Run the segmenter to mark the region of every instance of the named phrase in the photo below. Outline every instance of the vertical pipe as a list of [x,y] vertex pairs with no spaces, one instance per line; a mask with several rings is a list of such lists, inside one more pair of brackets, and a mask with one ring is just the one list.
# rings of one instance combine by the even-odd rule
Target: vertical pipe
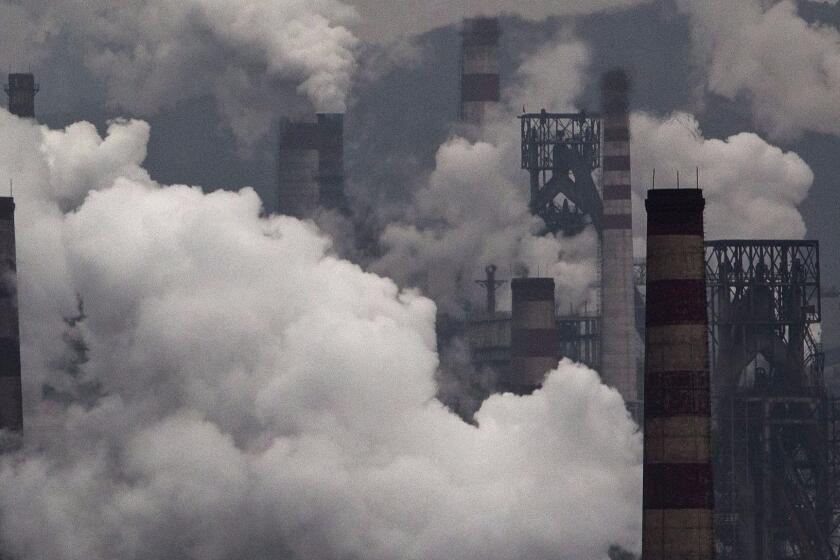
[[340,113],[317,113],[319,142],[318,158],[319,205],[325,208],[341,210],[346,210],[346,202],[344,188],[344,114]]
[[498,18],[469,18],[464,20],[462,34],[461,103],[460,117],[463,122],[477,126],[482,124],[490,107],[500,100],[500,87],[498,53],[498,41],[500,34]]
[[320,193],[318,180],[319,172],[319,149],[320,143],[319,128],[316,122],[286,121],[280,125],[278,143],[278,212],[298,217],[307,217],[314,211],[318,204]]
[[601,86],[604,121],[603,187],[602,254],[602,349],[601,372],[605,383],[616,388],[629,404],[638,401],[637,364],[640,343],[635,323],[631,182],[628,105],[629,80],[623,70],[613,70],[604,75]]
[[30,73],[17,73],[8,75],[8,84],[5,88],[8,98],[8,108],[9,112],[19,117],[28,118],[34,118],[34,98],[39,89],[35,82],[34,75]]
[[546,373],[558,365],[559,341],[555,314],[554,295],[554,280],[550,278],[517,278],[512,280],[511,361],[510,372],[500,380],[500,390],[519,394],[528,394],[541,387]]
[[[0,430],[4,430],[6,436],[12,436],[10,440],[11,445],[16,445],[23,428],[19,331],[17,296],[14,210],[15,205],[12,197],[0,197]],[[4,440],[4,447],[9,443]]]
[[710,449],[710,390],[703,236],[703,218],[704,200],[699,189],[661,189],[648,191],[647,288],[644,435],[644,484],[643,557],[647,560],[703,560],[713,558],[714,547],[712,523],[713,489]]

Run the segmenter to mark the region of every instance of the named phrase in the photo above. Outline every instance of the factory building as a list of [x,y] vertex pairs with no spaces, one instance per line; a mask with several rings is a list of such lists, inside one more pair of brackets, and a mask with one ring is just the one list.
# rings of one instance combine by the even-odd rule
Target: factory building
[[39,87],[31,73],[12,73],[8,75],[8,83],[4,89],[8,97],[8,108],[9,112],[19,117],[26,118],[35,118],[35,108],[34,104],[35,96],[39,92]]
[[643,559],[648,560],[701,560],[714,558],[713,517],[713,489],[711,443],[711,398],[704,272],[703,225],[704,200],[699,189],[662,189],[649,191],[646,203],[648,216],[647,251],[644,438],[643,527]]
[[500,101],[500,80],[498,54],[498,45],[500,34],[498,18],[481,17],[464,19],[462,33],[461,80],[460,88],[461,96],[460,118],[462,122],[472,125],[481,125],[494,104]]
[[278,210],[282,213],[298,217],[309,217],[319,208],[346,211],[346,201],[344,189],[344,115],[340,113],[318,113],[313,120],[286,121],[281,123],[278,136]]

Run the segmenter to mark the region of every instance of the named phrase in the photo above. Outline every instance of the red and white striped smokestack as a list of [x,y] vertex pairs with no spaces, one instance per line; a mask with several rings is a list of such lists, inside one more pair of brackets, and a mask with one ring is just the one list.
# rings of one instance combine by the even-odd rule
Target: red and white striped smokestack
[[[20,352],[16,273],[16,254],[15,243],[14,200],[10,197],[0,197],[0,429],[15,437],[23,431]],[[4,445],[17,445],[19,441],[4,442]]]
[[557,366],[559,358],[559,341],[555,313],[555,287],[553,278],[517,278],[512,280],[511,361],[510,370],[500,381],[500,390],[520,394],[528,394],[541,387],[547,372]]
[[635,324],[631,190],[630,140],[628,110],[629,79],[623,70],[613,70],[604,75],[602,82],[602,93],[604,136],[603,173],[602,268],[602,338],[601,374],[605,383],[616,388],[629,404],[638,401],[637,376],[637,360],[640,342]]
[[474,125],[481,125],[490,107],[500,100],[500,86],[498,52],[498,42],[500,35],[499,23],[497,18],[482,17],[465,19],[463,23],[462,36],[461,104],[460,118],[463,122]]
[[703,197],[699,189],[661,189],[648,191],[647,263],[644,434],[644,479],[643,558],[647,560],[704,560],[714,558],[714,546],[712,522],[713,502],[713,485],[710,448],[711,408],[704,256]]

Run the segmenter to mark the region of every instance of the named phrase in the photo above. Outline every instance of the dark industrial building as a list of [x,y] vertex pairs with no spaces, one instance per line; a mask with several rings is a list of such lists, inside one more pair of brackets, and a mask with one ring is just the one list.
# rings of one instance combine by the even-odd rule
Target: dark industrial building
[[285,121],[280,124],[278,139],[278,212],[302,218],[311,216],[318,208],[334,209],[340,211],[346,211],[346,199],[344,189],[344,115],[340,113],[318,113],[313,121]]
[[14,73],[8,75],[8,83],[4,89],[8,97],[8,108],[9,112],[19,117],[28,118],[34,118],[35,114],[34,99],[39,90],[39,86],[35,81],[34,75],[30,73]]

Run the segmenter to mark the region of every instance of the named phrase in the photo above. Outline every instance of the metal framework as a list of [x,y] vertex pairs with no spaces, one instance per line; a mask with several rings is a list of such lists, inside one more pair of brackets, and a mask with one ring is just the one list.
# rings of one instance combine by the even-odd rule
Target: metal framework
[[840,406],[826,395],[823,382],[821,351],[815,331],[820,319],[819,247],[817,241],[779,241],[747,240],[706,242],[706,269],[714,398],[715,529],[718,559],[810,559],[831,560],[839,558],[838,521],[840,514],[838,459],[840,455]]
[[[585,113],[547,113],[544,109],[540,113],[527,113],[520,116],[521,130],[521,166],[530,172],[531,197],[530,202],[531,212],[543,218],[547,231],[572,235],[578,233],[590,222],[600,229],[602,213],[602,202],[591,173],[601,167],[601,120],[599,116]],[[562,202],[556,199],[563,194]]]

